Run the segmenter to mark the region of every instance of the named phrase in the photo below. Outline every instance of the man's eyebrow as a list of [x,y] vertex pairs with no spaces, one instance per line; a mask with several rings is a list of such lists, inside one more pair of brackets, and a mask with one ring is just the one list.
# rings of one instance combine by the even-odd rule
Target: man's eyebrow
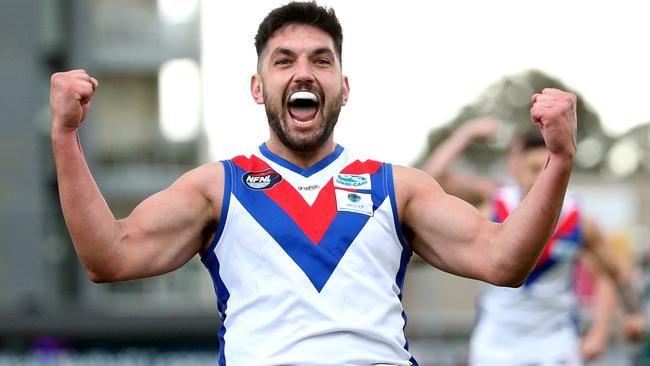
[[[296,52],[290,49],[281,47],[278,47],[271,52],[270,56],[273,57],[277,55],[296,56]],[[326,54],[332,56],[334,56],[334,51],[327,47],[316,48],[312,53],[312,54],[319,55]]]
[[277,48],[273,50],[273,51],[270,55],[271,57],[281,54],[279,55],[295,56],[296,54],[295,52],[289,49],[285,48]]
[[315,49],[313,53],[316,54],[328,54],[332,56],[334,55],[334,53],[331,49],[326,47],[322,47],[322,48]]

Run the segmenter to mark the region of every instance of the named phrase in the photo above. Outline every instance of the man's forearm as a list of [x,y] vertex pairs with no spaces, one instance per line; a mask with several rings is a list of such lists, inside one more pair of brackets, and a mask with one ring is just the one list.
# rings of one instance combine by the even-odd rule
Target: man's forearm
[[570,157],[550,156],[545,167],[522,202],[508,217],[504,222],[500,233],[495,240],[496,263],[523,281],[531,271],[554,230],[561,211],[574,160]]
[[89,170],[82,151],[77,130],[60,130],[52,129],[52,143],[56,167],[59,193],[62,208],[65,220],[77,253],[91,276],[100,272],[99,267],[105,267],[105,263],[113,258],[113,250],[110,244],[116,241],[117,229],[117,223],[114,218]]

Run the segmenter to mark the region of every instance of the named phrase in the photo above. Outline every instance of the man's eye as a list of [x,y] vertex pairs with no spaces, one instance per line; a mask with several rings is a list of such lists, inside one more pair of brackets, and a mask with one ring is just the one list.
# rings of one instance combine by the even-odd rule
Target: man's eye
[[314,62],[317,64],[328,65],[330,64],[330,61],[327,59],[318,59]]
[[290,64],[290,60],[286,59],[279,59],[274,62],[275,65],[286,65]]

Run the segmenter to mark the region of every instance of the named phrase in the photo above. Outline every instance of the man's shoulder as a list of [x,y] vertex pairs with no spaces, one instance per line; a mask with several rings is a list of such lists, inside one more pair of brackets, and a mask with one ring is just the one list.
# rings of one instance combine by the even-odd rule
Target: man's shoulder
[[201,192],[206,195],[213,196],[215,189],[219,189],[223,184],[224,178],[224,173],[223,164],[220,162],[210,162],[197,167],[187,172],[174,183],[176,187],[189,190],[196,190]]
[[223,162],[219,161],[212,162],[206,163],[194,168],[186,173],[192,175],[199,177],[207,178],[211,176],[218,175],[220,172],[223,173]]
[[435,180],[435,179],[425,172],[417,168],[396,164],[392,164],[393,175],[397,177],[398,175],[400,178],[405,177],[409,177],[413,178],[418,177],[422,179]]
[[440,190],[440,186],[434,178],[420,169],[401,165],[392,165],[392,172],[395,190],[403,193],[412,193],[422,189],[426,189],[428,190],[437,187],[436,191]]

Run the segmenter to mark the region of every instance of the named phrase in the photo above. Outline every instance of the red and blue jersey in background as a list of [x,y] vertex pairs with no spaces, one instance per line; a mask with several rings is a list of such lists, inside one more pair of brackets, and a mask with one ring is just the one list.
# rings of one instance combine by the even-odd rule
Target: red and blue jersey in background
[[[510,288],[485,285],[479,300],[478,321],[472,336],[470,350],[470,360],[472,365],[559,364],[572,365],[579,364],[577,318],[578,304],[574,286],[574,267],[583,246],[580,210],[576,200],[567,195],[555,231],[543,251],[534,269],[520,288]],[[493,196],[492,209],[494,222],[503,222],[522,200],[522,193],[517,186],[506,186],[497,190]]]

